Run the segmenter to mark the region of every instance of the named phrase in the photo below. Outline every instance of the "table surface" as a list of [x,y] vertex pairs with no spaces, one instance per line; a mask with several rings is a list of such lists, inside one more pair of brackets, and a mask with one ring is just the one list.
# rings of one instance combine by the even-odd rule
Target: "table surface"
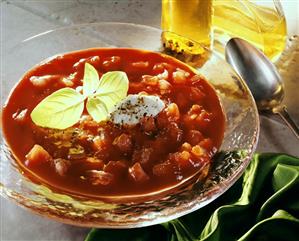
[[[148,25],[156,27],[160,26],[160,0],[93,0],[57,0],[23,1],[1,0],[1,52],[12,47],[24,39],[44,31],[58,27],[82,23],[89,23],[106,21],[129,22]],[[7,200],[0,198],[0,240],[37,240],[41,241],[50,240],[67,240],[76,241],[83,240],[90,229],[76,227],[52,221],[33,214],[19,207]],[[261,116],[261,132],[257,151],[262,152],[282,152],[294,155],[299,157],[299,143],[286,126],[280,122]],[[299,12],[299,1],[293,0],[284,0],[283,5],[288,24],[288,35],[299,34],[298,18]],[[299,86],[299,78],[298,75],[293,79],[285,80],[291,83],[286,85],[286,100],[292,114],[296,122],[299,123],[299,115],[298,111],[299,95],[290,97],[290,93],[296,93],[293,87]],[[2,77],[2,69],[1,71],[1,84],[6,84]],[[1,64],[4,60],[1,53]]]

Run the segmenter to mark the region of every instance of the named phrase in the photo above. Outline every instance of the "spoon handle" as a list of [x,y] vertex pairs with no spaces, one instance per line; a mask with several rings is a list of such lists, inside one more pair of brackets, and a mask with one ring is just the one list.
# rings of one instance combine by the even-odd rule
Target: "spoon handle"
[[286,106],[282,105],[277,107],[276,107],[272,110],[274,114],[278,114],[285,122],[289,128],[290,128],[298,139],[299,139],[299,129],[295,122],[294,122],[290,116],[287,111]]

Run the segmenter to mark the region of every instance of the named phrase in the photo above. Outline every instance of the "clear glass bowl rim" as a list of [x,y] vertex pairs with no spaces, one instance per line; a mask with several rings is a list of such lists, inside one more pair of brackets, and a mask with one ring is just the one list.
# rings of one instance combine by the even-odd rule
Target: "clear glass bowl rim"
[[[194,205],[191,209],[187,209],[165,217],[161,217],[147,221],[138,222],[118,225],[114,223],[112,225],[107,223],[107,226],[102,222],[99,226],[96,222],[92,222],[78,223],[75,221],[67,218],[61,217],[48,213],[44,213],[38,210],[34,209],[34,207],[29,207],[21,201],[11,197],[9,193],[13,192],[13,190],[6,190],[6,187],[1,184],[0,188],[0,192],[1,196],[9,199],[13,199],[18,205],[28,208],[32,211],[43,216],[46,216],[62,222],[74,225],[81,226],[90,227],[113,228],[128,228],[141,227],[145,226],[152,225],[164,222],[177,218],[192,212],[206,205],[211,202],[226,191],[240,177],[252,158],[253,151],[251,155],[246,157],[243,161],[241,171],[235,173],[227,180],[221,184],[222,187],[221,192],[217,193],[208,199],[198,205]],[[66,30],[88,26],[108,25],[112,25],[135,26],[142,28],[146,28],[155,31],[160,31],[162,30],[149,26],[143,25],[130,23],[106,22],[101,22],[97,23],[85,24],[80,24],[76,25],[63,27],[43,32],[39,34],[33,36],[26,39],[13,48],[23,45],[22,44],[35,39],[39,37],[58,32]],[[259,134],[259,122],[258,113],[255,105],[252,105],[256,116],[256,134],[252,148],[252,150],[255,150]],[[254,102],[249,90],[246,85],[244,81],[239,77],[238,77],[247,90],[248,93],[251,99],[254,104]],[[218,54],[212,51],[210,51],[212,54],[217,56]]]

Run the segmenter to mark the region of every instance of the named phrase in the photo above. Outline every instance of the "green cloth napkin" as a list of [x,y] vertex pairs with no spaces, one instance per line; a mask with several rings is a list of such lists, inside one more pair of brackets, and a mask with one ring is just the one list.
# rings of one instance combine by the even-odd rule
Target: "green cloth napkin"
[[178,241],[197,241],[201,240],[212,241],[229,241],[233,240],[246,241],[250,240],[259,241],[274,240],[285,241],[299,241],[299,159],[291,156],[280,154],[256,154],[243,175],[227,192],[213,202],[201,209],[192,213],[170,222],[144,228],[120,230],[92,229],[85,241]]

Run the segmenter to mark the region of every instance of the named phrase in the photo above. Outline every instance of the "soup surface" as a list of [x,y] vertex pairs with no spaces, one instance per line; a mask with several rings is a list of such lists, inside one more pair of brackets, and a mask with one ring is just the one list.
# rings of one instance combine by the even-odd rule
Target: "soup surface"
[[[222,142],[225,121],[219,100],[214,90],[203,77],[198,75],[186,65],[170,57],[156,53],[132,49],[114,49],[89,49],[55,56],[43,62],[27,72],[12,92],[3,110],[3,132],[6,140],[20,166],[31,178],[60,190],[71,193],[90,196],[144,194],[174,185],[199,172],[202,178],[207,176],[213,157]],[[120,110],[116,110],[103,121],[97,122],[88,113],[85,106],[82,115],[77,123],[65,129],[41,127],[33,122],[31,116],[32,111],[41,101],[54,92],[62,88],[68,87],[80,92],[86,63],[92,65],[97,71],[99,76],[111,71],[124,71],[130,81],[126,100]],[[136,113],[132,112],[130,104],[135,97],[144,111],[141,117]],[[152,110],[144,103],[157,99],[163,108]],[[133,122],[125,120],[115,120],[118,111],[138,121]]]

